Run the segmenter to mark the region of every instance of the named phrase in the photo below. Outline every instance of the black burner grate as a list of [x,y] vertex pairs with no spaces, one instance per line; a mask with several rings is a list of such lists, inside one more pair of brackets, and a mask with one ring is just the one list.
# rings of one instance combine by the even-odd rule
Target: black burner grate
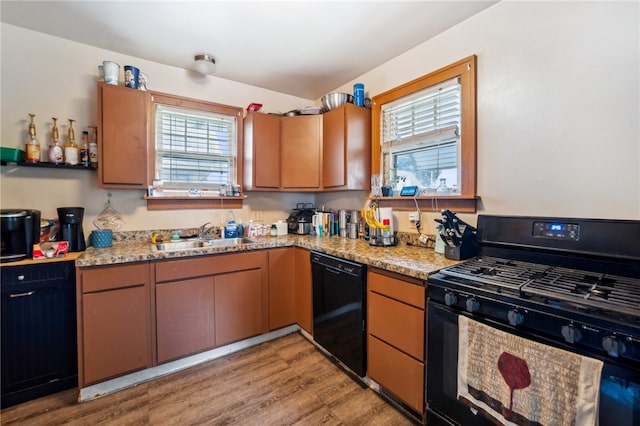
[[640,279],[606,274],[601,274],[561,267],[490,257],[481,257],[439,271],[443,274],[464,279],[494,287],[499,293],[502,289],[517,290],[524,295],[539,296],[553,300],[567,301],[582,306],[614,311],[640,317]]

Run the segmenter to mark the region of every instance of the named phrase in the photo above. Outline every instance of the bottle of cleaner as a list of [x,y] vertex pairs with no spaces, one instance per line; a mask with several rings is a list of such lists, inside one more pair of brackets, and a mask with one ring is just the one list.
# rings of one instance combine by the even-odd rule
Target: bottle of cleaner
[[227,221],[225,226],[224,229],[224,238],[236,238],[237,236],[237,228],[233,211],[230,210],[227,217]]

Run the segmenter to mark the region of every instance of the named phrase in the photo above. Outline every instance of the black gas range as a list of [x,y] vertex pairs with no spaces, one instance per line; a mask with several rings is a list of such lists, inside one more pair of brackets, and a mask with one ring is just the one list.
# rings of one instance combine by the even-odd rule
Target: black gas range
[[[640,424],[640,221],[621,220],[500,216],[479,215],[478,220],[478,256],[465,262],[444,269],[428,279],[429,301],[428,340],[427,402],[433,424],[483,424],[481,419],[458,404],[454,388],[456,365],[447,359],[457,348],[457,336],[447,336],[446,330],[457,330],[457,317],[464,316],[521,337],[572,352],[602,360],[605,364],[602,381],[601,410],[617,410],[619,414],[600,419],[600,425],[627,425]],[[612,387],[620,394],[608,396]]]

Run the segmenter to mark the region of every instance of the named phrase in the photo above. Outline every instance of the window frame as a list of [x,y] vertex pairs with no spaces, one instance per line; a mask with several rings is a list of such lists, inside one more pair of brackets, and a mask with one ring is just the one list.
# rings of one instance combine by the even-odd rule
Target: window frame
[[[381,162],[382,158],[381,135],[382,105],[388,103],[456,77],[460,78],[461,88],[461,109],[462,113],[460,151],[460,171],[459,194],[444,196],[417,196],[415,199],[431,206],[437,200],[439,208],[452,208],[462,212],[476,212],[477,188],[476,183],[477,171],[476,86],[476,54],[468,57],[377,95],[372,98],[372,173],[378,172],[382,175]],[[382,197],[377,199],[384,205],[410,209],[415,207],[414,198],[402,197]]]
[[236,116],[236,132],[237,136],[236,145],[236,175],[235,182],[243,188],[243,157],[243,110],[242,108],[182,97],[168,94],[158,93],[152,93],[150,100],[150,136],[148,139],[148,156],[149,154],[148,182],[152,182],[156,175],[156,105],[160,104],[169,106],[209,112],[220,114]]

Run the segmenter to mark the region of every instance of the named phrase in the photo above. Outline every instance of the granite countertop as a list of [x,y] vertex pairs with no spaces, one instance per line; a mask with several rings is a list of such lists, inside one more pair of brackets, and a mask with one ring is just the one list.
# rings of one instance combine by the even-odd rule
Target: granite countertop
[[227,253],[233,253],[252,250],[294,246],[321,252],[386,270],[421,279],[426,279],[428,275],[443,268],[460,262],[447,259],[443,255],[436,253],[432,248],[418,247],[401,242],[395,247],[376,247],[361,239],[351,239],[336,237],[320,237],[304,235],[287,235],[278,237],[267,237],[257,238],[258,243],[243,244],[238,246],[197,248],[174,251],[152,251],[149,241],[114,241],[112,246],[107,248],[88,247],[86,251],[75,260],[76,267],[86,267],[179,258]]

